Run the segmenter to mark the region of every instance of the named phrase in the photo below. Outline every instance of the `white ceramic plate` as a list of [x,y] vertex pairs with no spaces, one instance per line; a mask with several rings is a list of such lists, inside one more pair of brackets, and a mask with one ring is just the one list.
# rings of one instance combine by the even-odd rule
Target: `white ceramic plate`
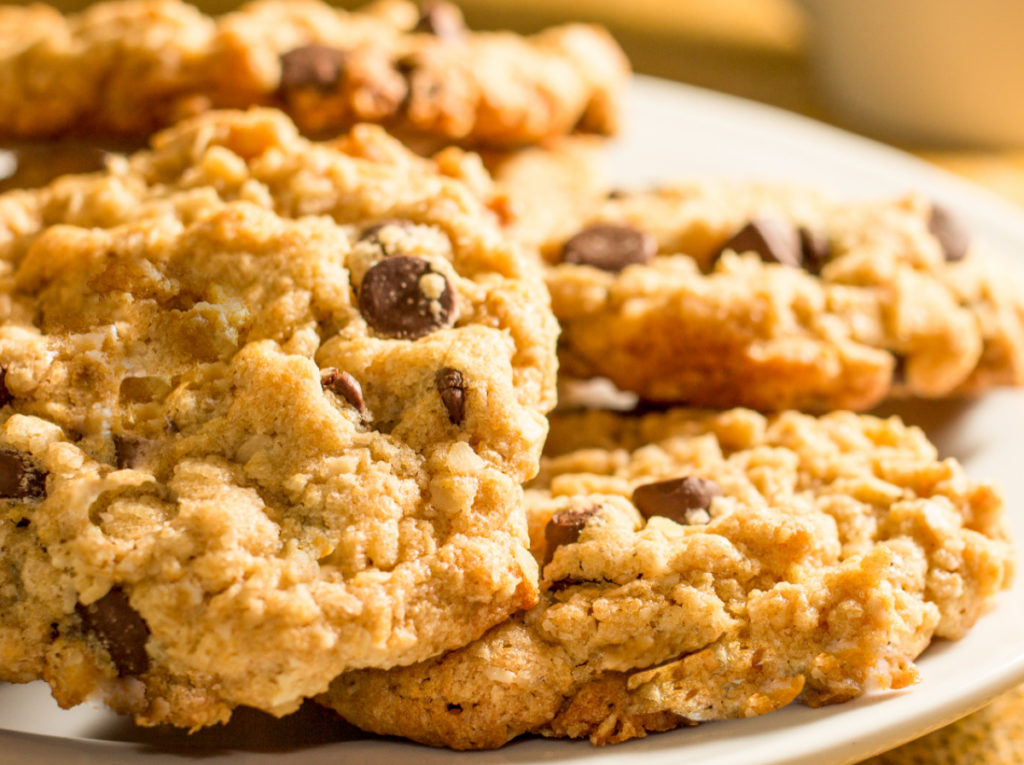
[[[459,759],[473,765],[563,761],[607,765],[656,765],[662,763],[713,765],[844,765],[895,746],[968,713],[1024,679],[1024,582],[1019,582],[963,641],[933,644],[919,661],[923,683],[905,692],[871,695],[847,704],[815,710],[796,705],[757,719],[707,724],[598,750],[585,743],[524,739],[495,752],[457,754],[364,735],[337,722],[313,705],[281,722],[254,712],[240,712],[227,728],[203,731],[190,738],[180,731],[143,731],[108,713],[88,707],[63,712],[52,703],[45,685],[0,686],[0,763],[27,765],[57,762],[165,765],[201,758],[205,762],[298,764],[358,762],[362,765],[402,762],[430,765]],[[814,185],[839,196],[885,195],[917,188],[955,209],[969,222],[978,240],[989,248],[1011,254],[1024,250],[1024,214],[1007,203],[898,152],[778,110],[666,82],[639,77],[632,98],[630,131],[614,153],[614,179],[625,186],[685,175],[770,180]],[[958,457],[974,476],[995,480],[1005,488],[1016,540],[1024,540],[1024,472],[1019,468],[1018,434],[1024,433],[1024,392],[996,392],[973,404],[926,403],[899,407],[896,411],[927,430],[944,455]]]

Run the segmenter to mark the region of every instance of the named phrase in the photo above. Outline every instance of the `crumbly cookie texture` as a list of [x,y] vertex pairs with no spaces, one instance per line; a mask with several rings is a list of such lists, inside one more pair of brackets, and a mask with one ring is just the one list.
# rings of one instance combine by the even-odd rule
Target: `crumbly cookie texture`
[[571,237],[557,231],[545,246],[554,311],[563,325],[560,348],[564,373],[578,378],[602,376],[650,401],[718,407],[747,406],[763,410],[865,410],[889,395],[941,397],[1024,383],[1024,292],[1005,264],[988,261],[971,247],[968,233],[949,211],[915,195],[895,200],[835,202],[801,190],[726,183],[707,183],[612,194],[580,221]]
[[307,133],[336,133],[360,122],[382,122],[395,131],[481,145],[512,146],[578,131],[608,133],[617,131],[628,66],[623,53],[603,29],[578,24],[556,27],[532,36],[468,31],[456,6],[434,1],[420,7],[404,0],[385,0],[350,13],[314,0],[262,0],[215,19],[204,15],[192,6],[176,0],[123,0],[103,2],[66,19],[45,5],[0,8],[0,134],[28,137],[83,133],[144,136],[183,117],[212,108],[264,105],[285,109]]
[[285,714],[348,668],[412,663],[465,643],[537,600],[537,566],[530,556],[521,484],[536,474],[553,394],[555,326],[539,276],[510,245],[477,195],[371,128],[330,144],[309,144],[279,113],[257,111],[203,116],[156,138],[154,150],[111,162],[106,173],[65,177],[49,187],[0,195],[0,679],[18,682],[44,678],[65,707],[97,695],[142,723],[197,727],[225,720],[239,703]]
[[797,700],[815,706],[845,701],[872,689],[903,688],[918,680],[914,660],[934,636],[960,638],[1010,582],[1013,564],[1000,497],[991,486],[968,479],[954,460],[940,460],[922,433],[894,418],[886,420],[844,412],[815,417],[789,412],[766,418],[747,409],[710,414],[684,410],[632,419],[609,413],[555,416],[540,477],[529,493],[531,537],[542,572],[542,602],[525,614],[515,616],[467,647],[410,667],[350,672],[337,678],[322,701],[364,729],[457,748],[494,748],[525,732],[611,743],[682,725],[763,714]]

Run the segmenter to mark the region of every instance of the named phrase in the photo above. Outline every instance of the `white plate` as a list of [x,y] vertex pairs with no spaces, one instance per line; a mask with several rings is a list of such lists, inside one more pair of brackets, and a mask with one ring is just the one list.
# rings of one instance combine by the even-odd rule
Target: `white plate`
[[[311,705],[294,717],[279,722],[258,713],[239,713],[228,728],[203,731],[190,738],[179,731],[143,731],[103,711],[88,707],[62,712],[51,702],[45,685],[0,686],[0,763],[183,763],[198,756],[207,761],[314,765],[347,761],[370,765],[399,762],[446,763],[456,758],[474,764],[564,762],[642,765],[699,763],[703,765],[844,765],[902,743],[968,713],[1024,679],[1024,582],[1019,582],[963,641],[933,644],[919,661],[923,683],[905,692],[871,695],[843,705],[815,710],[796,705],[757,719],[706,724],[598,750],[583,742],[522,740],[495,752],[458,755],[389,739],[382,740],[351,730]],[[835,194],[861,196],[921,190],[957,210],[969,222],[978,240],[991,249],[1008,253],[1024,250],[1024,216],[1013,206],[903,154],[801,118],[763,106],[675,84],[639,77],[632,96],[630,131],[614,155],[614,176],[622,185],[683,176],[713,176],[813,184]],[[974,476],[997,481],[1005,489],[1016,539],[1024,541],[1024,479],[1014,441],[1024,430],[1024,392],[998,392],[970,405],[935,403],[900,407],[905,419],[925,427],[944,455],[958,457]]]

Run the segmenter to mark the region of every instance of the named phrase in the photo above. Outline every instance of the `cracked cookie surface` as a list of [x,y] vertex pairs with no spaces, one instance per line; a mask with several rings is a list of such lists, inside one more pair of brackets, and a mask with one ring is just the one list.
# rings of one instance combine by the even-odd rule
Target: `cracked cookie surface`
[[542,567],[542,603],[492,630],[469,646],[411,667],[342,674],[322,701],[367,730],[458,748],[490,748],[528,732],[611,743],[701,721],[763,714],[797,700],[814,705],[842,702],[872,689],[906,687],[918,679],[914,659],[934,637],[960,638],[1010,581],[1013,564],[1000,497],[990,485],[968,479],[954,460],[941,460],[920,431],[893,420],[837,412],[820,418],[789,412],[768,419],[747,409],[713,414],[680,411],[634,418],[605,413],[555,416],[540,476],[529,494],[532,548]]
[[142,723],[197,727],[223,721],[238,704],[286,714],[345,669],[411,663],[464,643],[536,600],[536,565],[529,553],[521,484],[535,474],[553,395],[555,328],[538,275],[526,267],[477,196],[372,127],[330,144],[310,144],[278,113],[207,114],[156,138],[153,150],[111,161],[105,173],[65,177],[49,187],[0,195],[0,542],[0,678],[18,683],[43,677],[65,707],[96,696]]
[[144,136],[181,118],[209,109],[263,105],[284,108],[307,133],[340,132],[359,122],[379,122],[393,130],[450,142],[502,146],[534,142],[575,131],[615,133],[629,67],[620,49],[602,29],[580,24],[560,26],[526,37],[510,33],[468,31],[456,6],[432,1],[421,8],[401,0],[385,0],[350,13],[313,0],[264,0],[214,19],[176,0],[128,0],[100,3],[76,15],[64,17],[44,5],[0,8],[0,47],[0,134],[27,138],[82,133]]
[[563,327],[559,348],[564,373],[578,378],[602,376],[650,401],[715,407],[748,406],[763,410],[865,410],[891,395],[934,397],[974,393],[996,386],[1024,384],[1024,293],[1009,264],[987,259],[971,247],[968,234],[950,212],[916,196],[880,201],[833,201],[804,190],[726,183],[705,183],[612,194],[579,220],[575,232],[554,231],[545,246],[553,307]]

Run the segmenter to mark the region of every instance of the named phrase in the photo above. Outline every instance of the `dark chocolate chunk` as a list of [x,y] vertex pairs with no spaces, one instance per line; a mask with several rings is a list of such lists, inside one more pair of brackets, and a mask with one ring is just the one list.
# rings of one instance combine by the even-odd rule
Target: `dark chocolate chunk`
[[0,499],[14,499],[18,500],[41,499],[46,496],[46,473],[24,455],[11,451],[0,451]]
[[30,520],[27,518],[21,518],[15,523],[16,527],[21,528],[27,528],[30,524]]
[[465,413],[465,382],[461,371],[446,366],[438,372],[435,378],[435,383],[443,403],[448,413],[450,422],[459,426],[463,421]]
[[582,530],[590,519],[598,512],[597,506],[585,509],[576,509],[564,511],[554,514],[545,527],[545,554],[543,565],[547,565],[552,560],[555,550],[560,546],[576,542]]
[[[427,261],[412,256],[396,255],[377,262],[365,273],[359,290],[358,303],[360,312],[369,325],[377,332],[386,336],[403,339],[415,339],[452,325],[454,321],[455,295],[444,275],[434,271]],[[429,281],[424,277],[432,277]]]
[[716,255],[715,260],[727,249],[738,253],[755,252],[765,263],[777,263],[793,267],[802,267],[801,241],[795,228],[787,222],[768,218],[752,219],[731,237],[720,249]]
[[144,620],[131,606],[127,596],[120,587],[115,587],[97,601],[88,605],[77,604],[76,609],[86,629],[94,634],[110,655],[120,676],[131,676],[145,673],[149,665],[149,658],[145,648],[150,632]]
[[814,232],[805,227],[800,227],[798,233],[802,258],[802,267],[808,272],[815,275],[820,274],[821,270],[830,259],[832,254],[831,243],[827,237],[818,232]]
[[365,403],[360,384],[352,375],[347,372],[332,367],[321,370],[321,383],[324,390],[329,390],[343,398],[357,410],[360,414],[364,414],[366,410]]
[[280,87],[282,92],[286,94],[291,91],[303,89],[314,89],[321,92],[328,93],[335,90],[343,74],[346,56],[345,52],[325,45],[313,44],[294,49],[281,56],[281,76]]
[[466,29],[462,14],[458,7],[442,0],[427,0],[421,4],[421,15],[413,31],[432,34],[443,40],[452,41],[460,39],[464,36]]
[[970,237],[966,228],[960,219],[949,209],[933,203],[928,222],[928,230],[936,239],[942,249],[946,262],[955,262],[961,260],[967,253]]
[[6,382],[7,368],[0,368],[0,407],[2,407],[13,402],[14,398],[6,386]]
[[636,487],[632,495],[633,503],[644,517],[662,516],[684,524],[688,523],[688,512],[698,510],[708,510],[714,497],[722,495],[720,487],[712,481],[697,477],[688,476],[680,478],[646,484]]
[[610,272],[618,272],[630,265],[648,263],[656,256],[657,244],[654,237],[631,226],[615,224],[596,224],[583,229],[568,240],[563,247],[562,262],[579,265],[586,265]]

